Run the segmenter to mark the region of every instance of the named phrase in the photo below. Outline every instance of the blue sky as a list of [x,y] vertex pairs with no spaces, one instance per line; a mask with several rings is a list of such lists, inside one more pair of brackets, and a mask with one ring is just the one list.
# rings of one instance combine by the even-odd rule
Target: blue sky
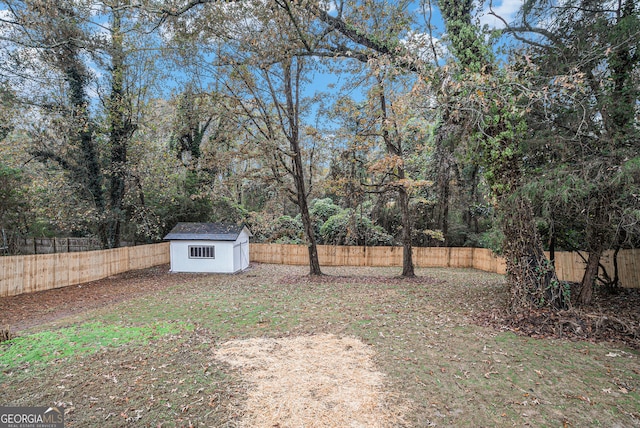
[[[493,1],[487,1],[479,12],[477,16],[481,24],[486,25],[493,29],[504,28],[503,22],[489,13],[492,11],[508,22],[512,21],[522,6],[524,0],[495,0]],[[341,77],[331,73],[318,71],[314,73],[313,82],[306,89],[306,96],[314,96],[319,91],[327,91],[335,94],[339,89],[341,84],[345,82],[348,77],[344,76]],[[444,23],[438,9],[434,6],[431,11],[432,14],[430,22],[433,28],[433,37],[438,40],[445,35]],[[416,18],[417,26],[414,30],[417,34],[426,27],[425,14],[417,2],[412,10]],[[350,95],[356,99],[362,99],[363,95],[356,90],[353,90]],[[331,91],[330,84],[335,84],[336,88]],[[307,116],[313,116],[314,112]]]

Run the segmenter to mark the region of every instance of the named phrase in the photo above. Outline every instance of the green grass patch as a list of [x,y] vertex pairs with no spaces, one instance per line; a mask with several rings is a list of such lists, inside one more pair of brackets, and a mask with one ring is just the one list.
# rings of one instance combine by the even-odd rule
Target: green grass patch
[[9,370],[28,364],[45,363],[52,360],[76,355],[93,353],[104,347],[115,347],[134,342],[143,344],[155,338],[180,331],[186,326],[175,323],[158,323],[142,326],[128,326],[120,324],[106,324],[99,322],[92,322],[74,326],[62,328],[55,330],[38,332],[24,336],[17,337],[0,345],[0,369]]

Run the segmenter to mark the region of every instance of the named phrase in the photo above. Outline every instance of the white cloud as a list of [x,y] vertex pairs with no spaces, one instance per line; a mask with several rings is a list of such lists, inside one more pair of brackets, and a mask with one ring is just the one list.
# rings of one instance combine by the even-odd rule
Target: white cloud
[[508,23],[512,22],[525,1],[523,0],[494,0],[489,2],[479,16],[481,24],[485,24],[494,29],[504,28],[504,22],[489,13],[492,12]]
[[329,14],[333,16],[337,16],[337,5],[335,1],[330,0],[320,1],[320,8],[322,9]]
[[11,30],[11,24],[10,24],[4,21],[11,21],[13,17],[13,15],[9,10],[5,9],[0,9],[0,36],[4,36],[8,34]]
[[14,16],[10,10],[6,9],[0,9],[0,20],[10,20]]

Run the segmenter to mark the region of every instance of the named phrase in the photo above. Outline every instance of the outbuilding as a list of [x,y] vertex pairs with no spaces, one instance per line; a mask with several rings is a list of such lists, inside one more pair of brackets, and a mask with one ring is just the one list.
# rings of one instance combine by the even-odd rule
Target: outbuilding
[[163,239],[170,241],[170,250],[171,272],[177,272],[236,273],[249,268],[249,239],[251,234],[248,228],[244,225],[221,223],[189,223],[183,222],[177,224]]

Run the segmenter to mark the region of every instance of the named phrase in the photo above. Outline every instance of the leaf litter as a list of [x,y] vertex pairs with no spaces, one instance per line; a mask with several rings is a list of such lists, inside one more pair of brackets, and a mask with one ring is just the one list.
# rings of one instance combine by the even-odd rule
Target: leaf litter
[[[19,334],[36,326],[36,331],[87,319],[138,325],[163,319],[194,324],[197,329],[174,336],[162,336],[148,344],[104,349],[90,357],[65,358],[50,363],[45,372],[31,366],[0,374],[0,395],[22,406],[61,402],[67,407],[69,423],[78,426],[197,426],[233,427],[248,426],[248,394],[257,387],[245,371],[213,357],[215,350],[231,339],[258,337],[287,338],[333,334],[337,337],[356,336],[376,352],[371,357],[378,371],[384,372],[381,407],[398,416],[397,426],[426,426],[587,426],[596,419],[604,426],[640,426],[638,407],[640,384],[636,350],[627,350],[615,334],[596,345],[551,328],[551,318],[542,324],[530,323],[532,331],[511,324],[497,308],[503,307],[508,294],[503,277],[462,269],[420,269],[417,283],[397,278],[398,268],[327,268],[320,280],[304,275],[305,267],[254,264],[248,273],[233,276],[169,274],[166,266],[115,277],[96,283],[45,292],[36,296],[0,299],[0,323],[10,324]],[[636,289],[619,293],[615,316],[632,327],[637,311]],[[613,307],[607,299],[597,300],[597,313]],[[297,425],[276,424],[272,428]]]

